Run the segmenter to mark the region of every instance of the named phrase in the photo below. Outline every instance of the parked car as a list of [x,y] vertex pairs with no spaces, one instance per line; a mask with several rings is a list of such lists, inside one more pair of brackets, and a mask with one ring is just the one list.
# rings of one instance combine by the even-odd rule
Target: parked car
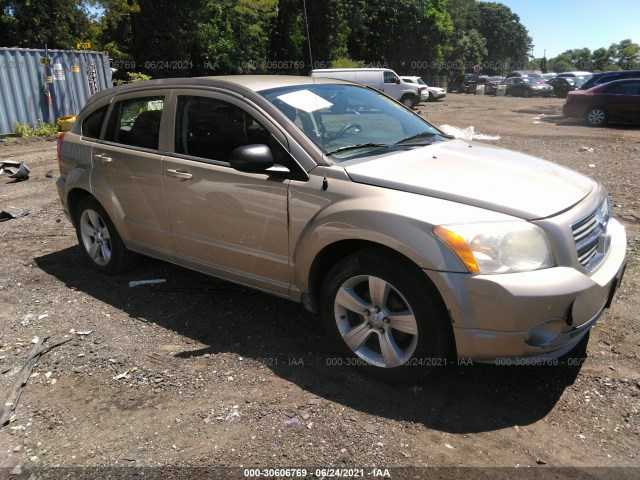
[[477,84],[479,79],[479,75],[475,73],[468,73],[456,76],[449,81],[448,88],[448,92],[469,93],[475,93],[475,88]]
[[481,79],[485,89],[485,94],[496,94],[497,90],[497,86],[503,82],[504,78],[500,76],[488,76]]
[[512,77],[504,80],[502,84],[506,85],[505,95],[509,95],[526,97],[539,96],[552,96],[554,91],[552,86],[544,83],[538,80],[526,77]]
[[345,80],[369,86],[378,90],[404,104],[407,108],[411,108],[420,103],[420,92],[417,85],[403,82],[400,78],[393,70],[381,68],[344,68],[342,69],[318,69],[312,70],[311,75],[314,78],[329,78]]
[[640,123],[640,78],[618,80],[599,85],[588,90],[579,90],[568,93],[562,112],[569,117],[584,118],[590,126],[602,126],[610,121],[628,123]]
[[576,90],[579,88],[579,84],[577,83],[576,78],[564,77],[557,77],[547,81],[547,83],[553,87],[555,96],[559,98],[565,98],[568,92]]
[[[133,268],[140,253],[301,303],[319,313],[329,337],[344,358],[337,364],[358,366],[368,373],[386,380],[416,381],[454,350],[460,358],[475,360],[526,358],[528,363],[565,354],[582,341],[612,300],[623,276],[626,251],[626,231],[611,215],[610,199],[601,183],[562,166],[508,150],[451,139],[428,122],[374,89],[334,79],[286,76],[235,76],[154,80],[128,84],[99,92],[90,98],[70,132],[58,137],[59,177],[56,184],[63,208],[75,227],[82,254],[97,273],[116,274]],[[229,312],[212,298],[211,309]]]
[[612,71],[606,72],[596,73],[579,87],[582,90],[587,90],[595,86],[610,82],[616,80],[630,78],[640,78],[640,70],[621,70],[617,71]]
[[558,78],[574,78],[581,81],[581,83],[585,83],[592,78],[593,74],[587,71],[573,71],[571,72],[563,72],[558,74]]
[[434,102],[446,97],[446,91],[444,88],[436,87],[428,85],[427,87],[428,91],[429,97],[428,101]]
[[424,81],[420,77],[414,76],[400,76],[400,80],[406,83],[415,84],[419,90],[420,94],[420,101],[425,102],[429,101],[429,96],[428,87]]
[[518,71],[514,71],[507,74],[504,78],[512,78],[517,77],[534,79],[539,81],[543,80],[542,74],[531,70],[520,70]]

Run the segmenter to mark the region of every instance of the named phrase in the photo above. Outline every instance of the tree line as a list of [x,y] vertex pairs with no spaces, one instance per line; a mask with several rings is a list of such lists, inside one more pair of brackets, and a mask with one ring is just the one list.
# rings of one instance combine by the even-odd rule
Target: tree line
[[[553,59],[531,59],[532,39],[516,14],[503,4],[468,0],[0,0],[0,46],[38,48],[75,49],[77,42],[91,42],[93,49],[107,51],[119,75],[129,72],[142,72],[155,77],[266,73],[309,74],[310,69],[346,66],[385,66],[405,74],[411,73],[428,77],[435,75],[453,75],[473,70],[477,66],[485,73],[497,73],[524,68],[574,70],[579,63],[585,70],[604,69],[638,60],[638,46],[629,40],[592,52],[587,49],[571,50]],[[595,68],[587,68],[589,60]]]

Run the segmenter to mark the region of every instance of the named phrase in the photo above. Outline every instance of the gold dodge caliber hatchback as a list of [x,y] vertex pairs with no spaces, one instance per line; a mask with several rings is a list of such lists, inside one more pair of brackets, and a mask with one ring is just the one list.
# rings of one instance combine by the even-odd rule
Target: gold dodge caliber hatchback
[[60,175],[56,185],[65,210],[77,230],[78,241],[90,264],[101,273],[118,273],[132,267],[141,253],[299,302],[320,314],[330,338],[351,363],[382,379],[410,381],[422,376],[454,350],[460,358],[481,361],[554,358],[570,352],[585,336],[611,302],[624,273],[626,242],[625,229],[611,216],[610,201],[604,188],[592,179],[552,163],[507,150],[452,139],[406,108],[373,89],[338,80],[280,76],[238,76],[157,80],[108,89],[92,97],[70,132],[59,139],[58,152]]

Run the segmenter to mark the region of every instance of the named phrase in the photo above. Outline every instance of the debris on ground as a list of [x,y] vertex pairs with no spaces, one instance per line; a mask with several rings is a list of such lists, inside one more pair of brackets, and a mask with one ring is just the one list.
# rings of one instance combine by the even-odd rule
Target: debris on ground
[[142,285],[158,284],[167,282],[166,281],[166,279],[153,279],[149,280],[138,280],[130,281],[129,283],[129,287],[132,288]]
[[37,340],[37,341],[30,352],[20,373],[9,392],[4,403],[0,409],[0,428],[10,421],[10,419],[16,407],[20,397],[22,389],[26,384],[37,361],[40,356],[54,348],[70,341],[71,339],[66,339],[48,346],[43,345],[45,341],[50,337],[45,336]]
[[13,213],[5,211],[4,210],[0,211],[0,222],[2,222],[19,218],[29,215],[30,211],[30,209],[24,209],[17,212]]
[[12,178],[17,182],[29,179],[30,168],[23,162],[19,162],[11,160],[2,160],[0,164],[0,174],[5,172],[9,173],[8,178]]
[[475,133],[475,130],[473,126],[470,126],[464,129],[463,129],[446,124],[439,126],[439,129],[446,134],[452,136],[457,139],[461,139],[469,141],[474,140],[490,140],[492,141],[501,139],[501,137],[497,135],[490,135],[479,133]]

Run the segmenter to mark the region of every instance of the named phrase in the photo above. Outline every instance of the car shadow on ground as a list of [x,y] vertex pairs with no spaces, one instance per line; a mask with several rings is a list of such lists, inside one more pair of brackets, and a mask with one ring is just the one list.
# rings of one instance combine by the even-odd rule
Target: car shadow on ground
[[[246,358],[260,361],[280,377],[297,385],[312,394],[360,411],[396,420],[423,424],[432,429],[455,433],[483,432],[536,422],[546,416],[558,401],[566,387],[572,384],[579,372],[579,367],[559,366],[501,366],[455,362],[433,372],[417,385],[388,385],[363,376],[343,364],[328,349],[318,316],[305,311],[300,305],[162,262],[146,259],[133,271],[123,275],[109,277],[94,273],[85,263],[78,246],[35,258],[39,268],[71,288],[81,291],[124,312],[132,318],[155,324],[201,343],[197,349],[176,354],[177,360],[230,351]],[[131,280],[165,278],[167,283],[130,288],[127,283]]]

